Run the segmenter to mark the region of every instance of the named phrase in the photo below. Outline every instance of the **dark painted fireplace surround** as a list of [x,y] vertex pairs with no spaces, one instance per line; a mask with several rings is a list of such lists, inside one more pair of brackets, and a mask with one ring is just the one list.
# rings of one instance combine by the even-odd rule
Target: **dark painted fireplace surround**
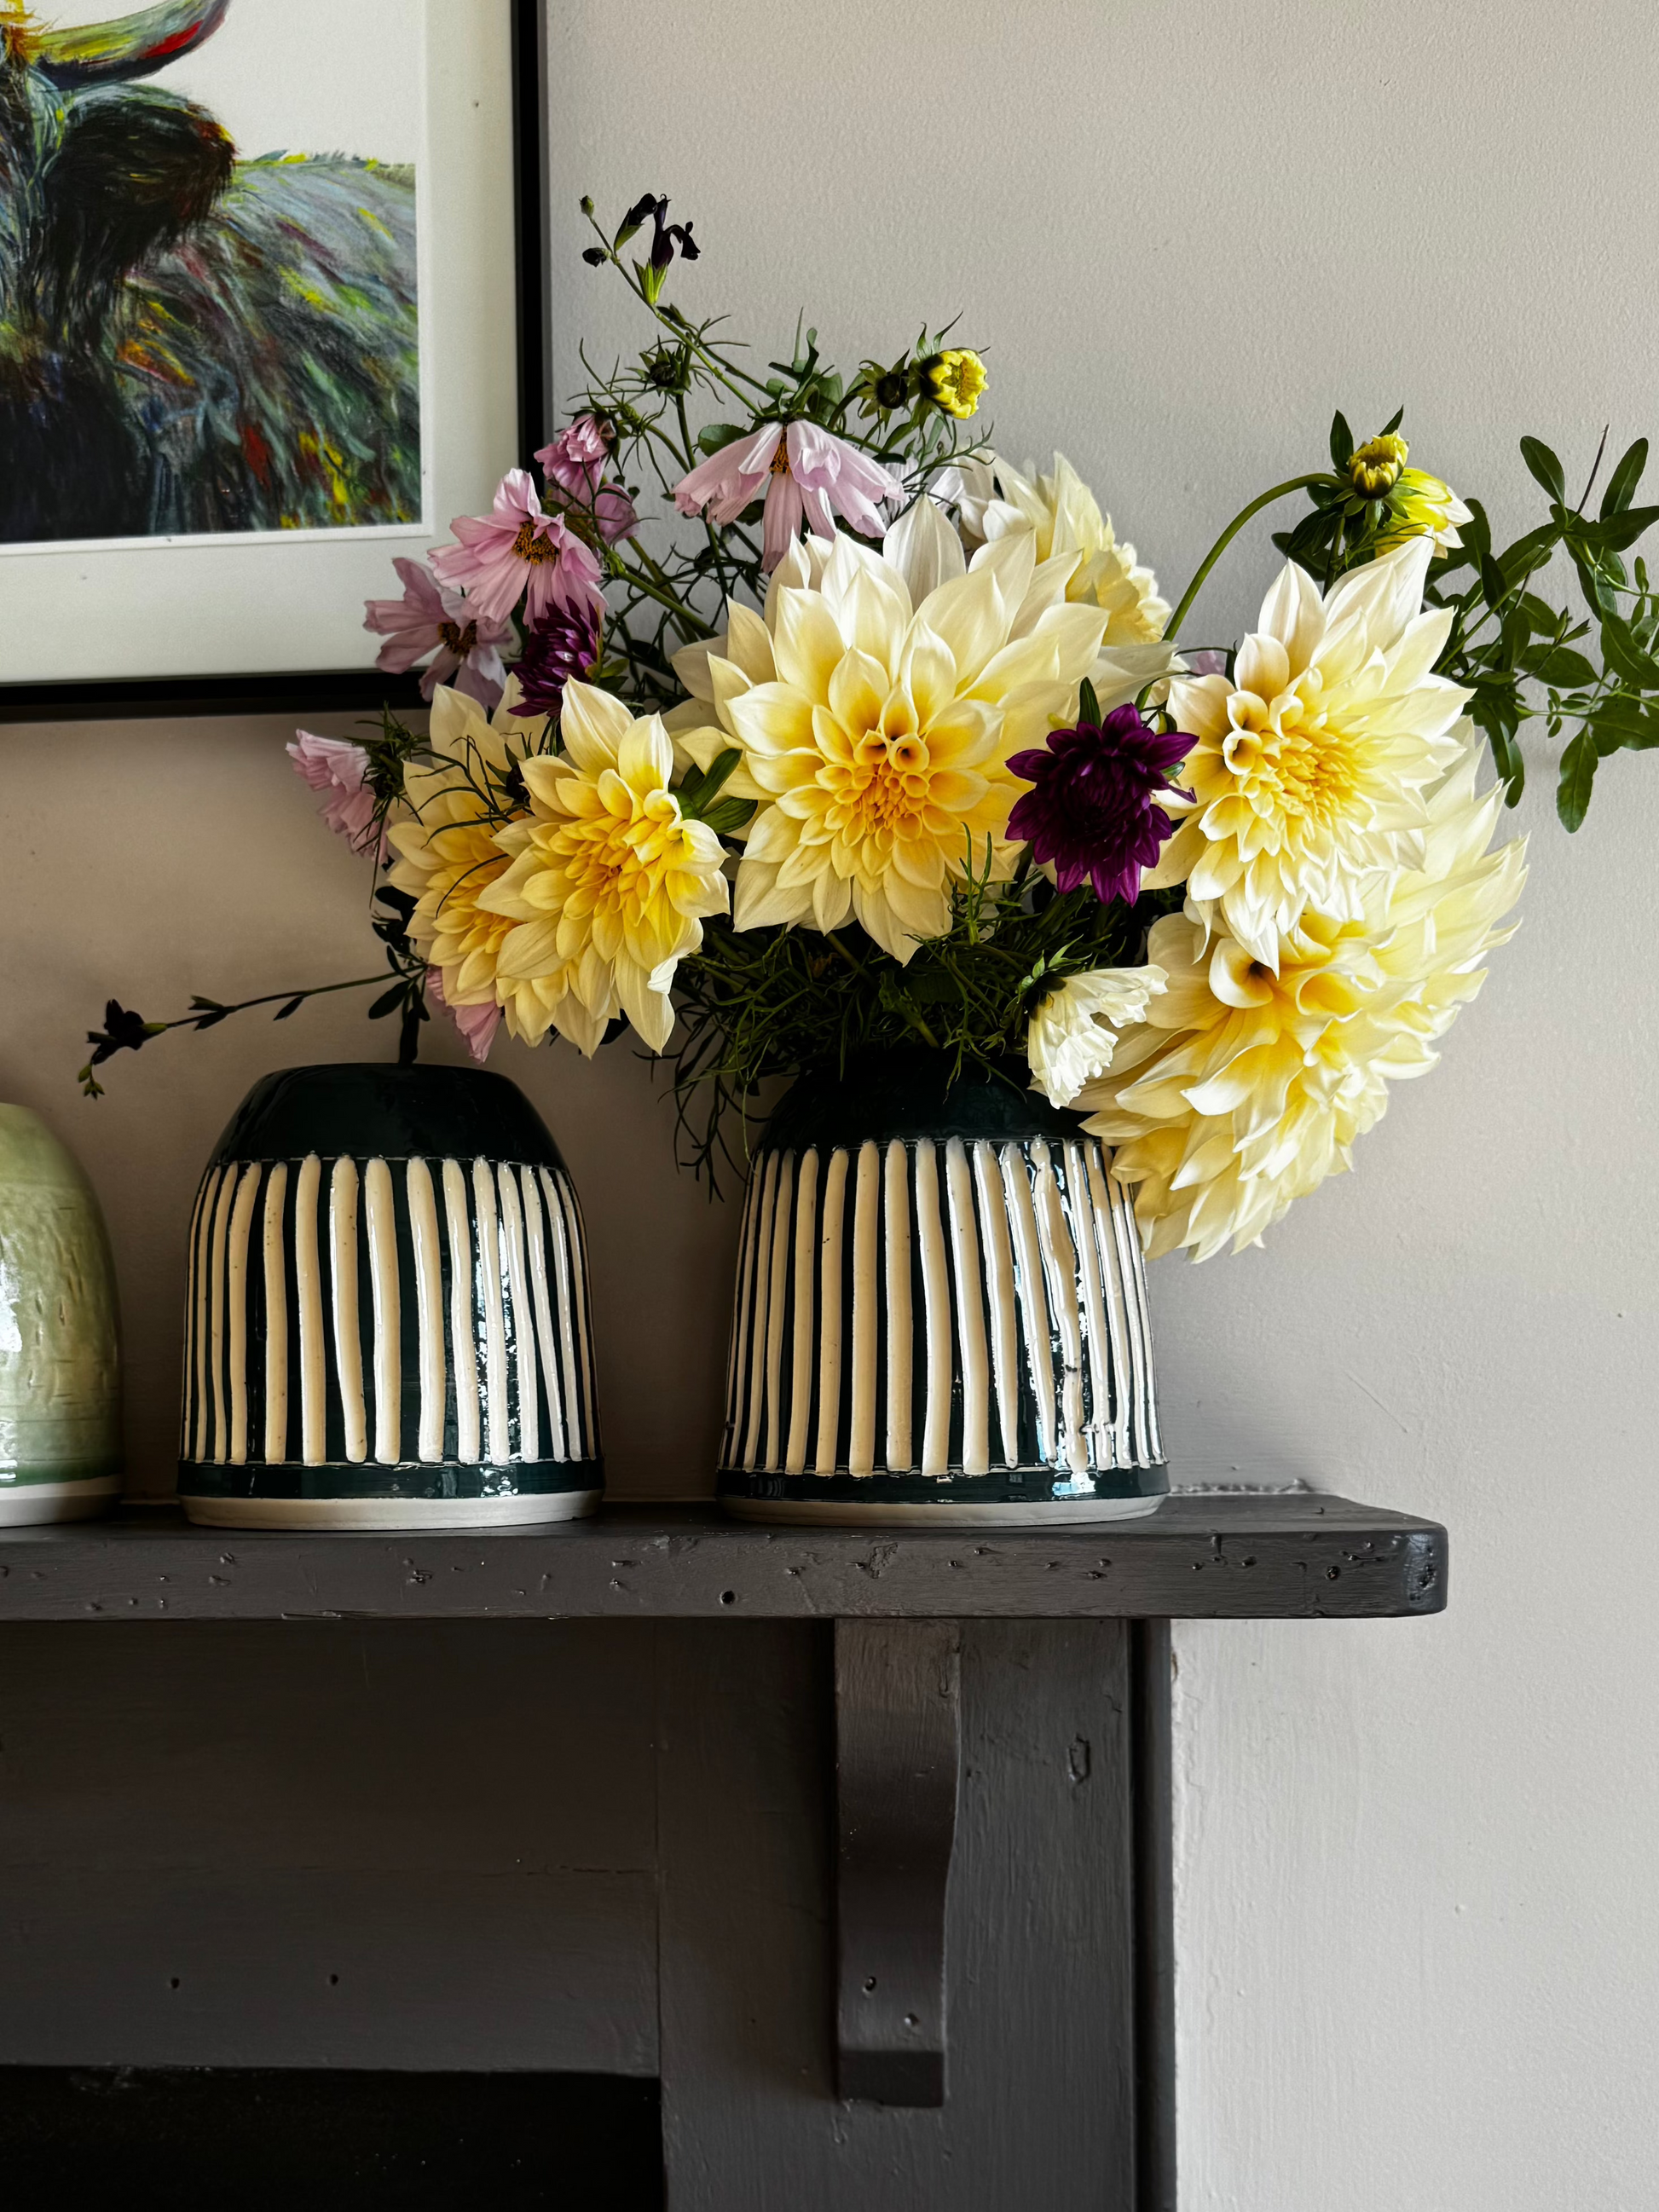
[[88,2201],[92,2186],[173,2204],[674,2206],[676,2212],[1151,2212],[1174,2205],[1168,1740],[1170,1619],[1418,1615],[1444,1604],[1444,1533],[1430,1523],[1306,1493],[1178,1497],[1152,1519],[1109,1529],[896,1534],[733,1528],[695,1509],[621,1508],[574,1531],[494,1536],[223,1537],[152,1511],[101,1525],[0,1534],[0,2169],[18,2206]]

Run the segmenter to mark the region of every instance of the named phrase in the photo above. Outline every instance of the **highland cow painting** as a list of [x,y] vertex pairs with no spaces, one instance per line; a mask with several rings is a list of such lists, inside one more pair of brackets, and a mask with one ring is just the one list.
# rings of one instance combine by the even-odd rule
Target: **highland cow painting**
[[[422,512],[416,164],[302,139],[307,74],[336,65],[329,53],[290,42],[287,80],[295,125],[274,143],[247,143],[234,110],[280,125],[283,87],[250,81],[258,52],[290,0],[167,0],[115,21],[76,21],[76,9],[0,0],[0,544],[360,528],[420,523]],[[210,57],[228,95],[224,112],[207,96]]]

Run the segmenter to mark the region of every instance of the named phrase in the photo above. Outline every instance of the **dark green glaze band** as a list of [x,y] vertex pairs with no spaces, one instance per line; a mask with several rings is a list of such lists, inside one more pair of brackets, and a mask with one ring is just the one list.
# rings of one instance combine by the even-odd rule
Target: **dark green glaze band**
[[864,1142],[927,1138],[942,1142],[952,1137],[1020,1141],[1039,1137],[1062,1142],[1077,1138],[1084,1117],[1068,1109],[1056,1109],[1020,1079],[1024,1069],[997,1072],[970,1064],[953,1081],[951,1056],[918,1047],[854,1056],[843,1074],[811,1071],[799,1077],[769,1119],[760,1149],[855,1149]]
[[860,1504],[974,1505],[1064,1504],[1090,1499],[1125,1500],[1166,1496],[1170,1486],[1166,1464],[1143,1468],[1130,1468],[1060,1478],[1047,1469],[970,1476],[954,1470],[939,1477],[886,1474],[787,1476],[765,1472],[722,1468],[718,1478],[718,1495],[763,1501],[855,1503]]
[[416,1502],[549,1495],[599,1489],[603,1482],[603,1462],[596,1461],[517,1462],[507,1466],[422,1464],[368,1467],[358,1463],[308,1465],[225,1465],[179,1462],[179,1494],[183,1497],[319,1501],[386,1498]]
[[296,1160],[313,1152],[323,1158],[481,1158],[559,1169],[564,1165],[551,1134],[526,1097],[504,1076],[478,1069],[343,1062],[277,1071],[256,1083],[222,1134],[209,1165],[234,1161]]

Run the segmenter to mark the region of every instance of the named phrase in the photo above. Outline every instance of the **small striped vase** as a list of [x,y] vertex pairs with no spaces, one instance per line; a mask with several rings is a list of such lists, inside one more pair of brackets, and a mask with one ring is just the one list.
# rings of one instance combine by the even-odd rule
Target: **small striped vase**
[[719,1491],[729,1510],[749,1518],[840,1523],[1101,1521],[1149,1513],[1168,1489],[1154,1392],[1150,1325],[1139,1241],[1127,1193],[1109,1179],[1109,1155],[1074,1115],[994,1076],[949,1081],[944,1062],[933,1054],[892,1052],[854,1066],[844,1080],[801,1079],[772,1118],[754,1165],[741,1237]]
[[594,1510],[603,1486],[582,1226],[574,1189],[550,1133],[522,1093],[503,1076],[461,1068],[346,1065],[285,1070],[257,1084],[220,1140],[199,1188],[191,1231],[179,1493],[191,1520],[224,1528],[417,1528],[492,1526],[570,1518]]

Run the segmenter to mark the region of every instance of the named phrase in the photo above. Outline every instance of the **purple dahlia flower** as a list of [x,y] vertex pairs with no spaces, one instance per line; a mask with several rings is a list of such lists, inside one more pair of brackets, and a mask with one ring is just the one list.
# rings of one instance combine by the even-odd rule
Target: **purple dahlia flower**
[[559,715],[566,684],[572,678],[586,679],[599,659],[600,626],[598,611],[580,604],[568,611],[551,611],[538,625],[527,630],[522,653],[514,669],[520,680],[521,698],[514,711],[520,716]]
[[1054,865],[1058,890],[1067,893],[1090,881],[1103,903],[1117,897],[1130,904],[1138,897],[1142,871],[1152,867],[1174,824],[1157,799],[1194,741],[1177,731],[1163,735],[1150,727],[1133,704],[1116,707],[1097,724],[1090,720],[1052,732],[1045,747],[1014,754],[1007,763],[1014,774],[1035,787],[1018,799],[1009,817],[1008,836],[1029,842],[1038,862]]

